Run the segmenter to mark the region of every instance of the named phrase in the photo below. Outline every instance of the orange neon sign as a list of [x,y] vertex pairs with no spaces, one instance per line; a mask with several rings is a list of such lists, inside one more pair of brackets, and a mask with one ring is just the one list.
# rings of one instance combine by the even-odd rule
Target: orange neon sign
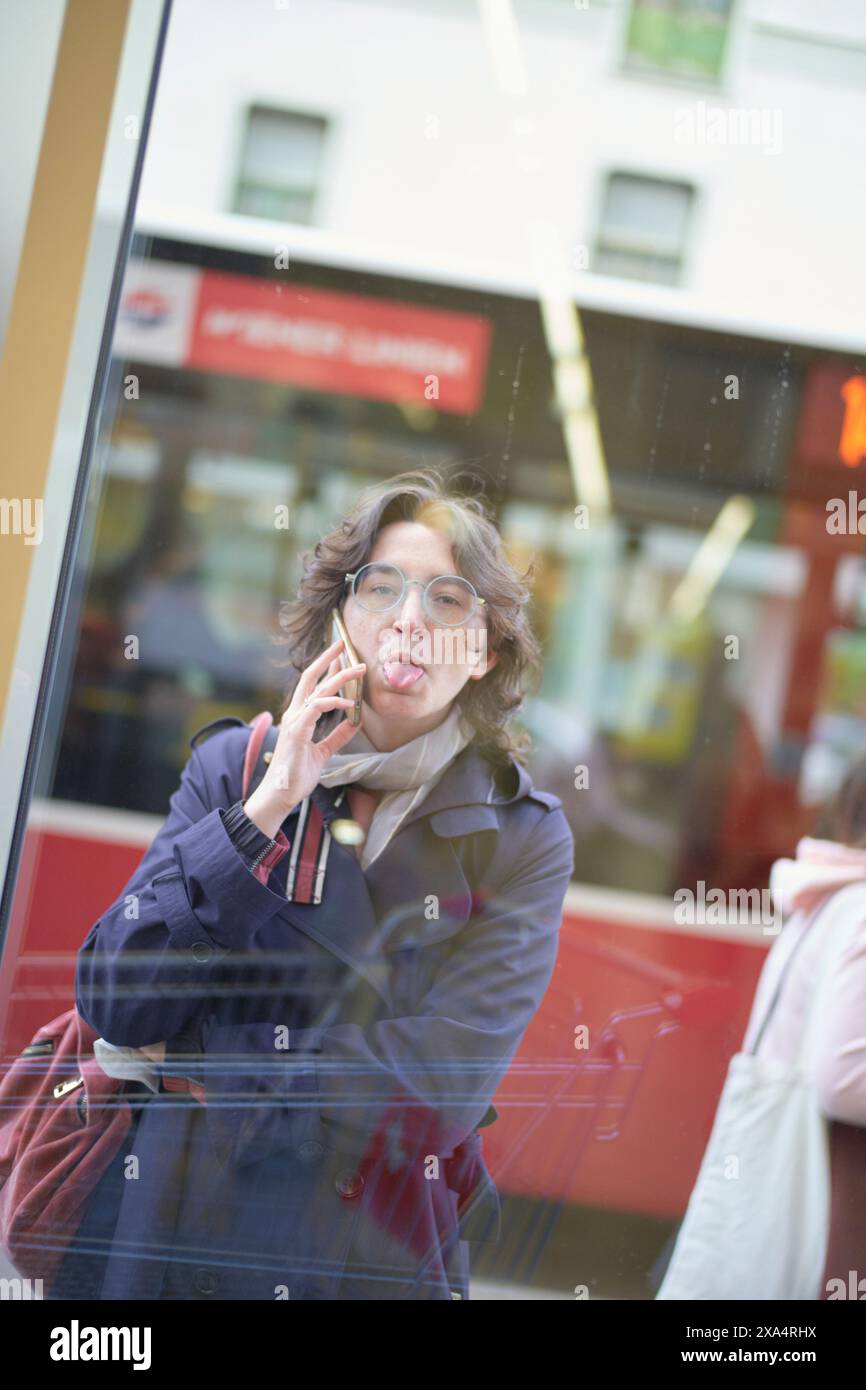
[[838,448],[838,456],[844,464],[850,467],[856,467],[866,456],[866,378],[857,375],[848,379],[841,388],[841,395],[845,402],[845,411]]

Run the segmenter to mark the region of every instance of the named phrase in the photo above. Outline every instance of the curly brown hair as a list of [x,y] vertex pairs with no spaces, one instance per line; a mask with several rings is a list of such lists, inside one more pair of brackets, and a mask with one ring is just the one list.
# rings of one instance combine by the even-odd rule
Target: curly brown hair
[[[467,682],[456,698],[462,714],[474,730],[476,746],[495,764],[526,760],[530,742],[526,733],[509,727],[529,687],[538,681],[541,651],[527,615],[534,564],[521,575],[509,562],[499,533],[482,497],[458,491],[456,474],[446,483],[437,471],[426,468],[404,473],[363,491],[349,516],[302,556],[302,574],[296,598],[282,604],[279,624],[283,632],[272,640],[287,649],[286,658],[274,664],[294,670],[282,709],[287,709],[301,673],[331,641],[332,608],[341,608],[346,595],[345,576],[367,563],[380,530],[394,521],[416,521],[440,531],[450,542],[459,571],[486,599],[489,647],[499,656],[496,665],[480,680]],[[344,716],[340,710],[327,713],[319,722],[317,736],[324,737]]]

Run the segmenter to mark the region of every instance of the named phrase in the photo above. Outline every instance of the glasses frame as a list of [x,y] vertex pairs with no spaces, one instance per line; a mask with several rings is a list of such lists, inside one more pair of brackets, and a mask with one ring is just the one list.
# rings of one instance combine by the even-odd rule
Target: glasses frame
[[[429,619],[436,625],[457,629],[474,616],[479,610],[487,607],[487,600],[479,595],[472,584],[462,576],[446,574],[436,576],[426,584],[419,580],[408,579],[398,565],[388,562],[368,562],[356,571],[344,574],[344,582],[352,582],[352,594],[357,600],[364,611],[380,614],[388,613],[399,607],[403,601],[408,587],[415,584],[422,589],[422,608]],[[467,617],[454,624],[449,624],[434,616],[427,605],[427,596],[431,587],[442,579],[456,579],[468,587],[474,597],[475,605]],[[366,608],[358,599],[355,582],[360,573],[374,565],[393,569],[400,575],[403,586],[399,596],[393,603],[382,609],[372,610]]]

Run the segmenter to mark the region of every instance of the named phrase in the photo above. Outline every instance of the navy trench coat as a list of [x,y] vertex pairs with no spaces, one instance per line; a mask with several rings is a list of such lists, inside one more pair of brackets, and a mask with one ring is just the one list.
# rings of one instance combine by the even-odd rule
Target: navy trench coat
[[[535,790],[527,771],[514,762],[497,770],[470,742],[366,872],[351,848],[332,839],[320,903],[288,901],[278,865],[264,884],[250,870],[225,829],[221,812],[238,800],[249,727],[231,717],[199,731],[164,823],[127,886],[90,931],[77,957],[76,1002],[81,1015],[109,1042],[130,1048],[168,1039],[163,1073],[200,1078],[206,1099],[129,1082],[135,1120],[121,1152],[99,1183],[51,1296],[120,1299],[443,1299],[468,1297],[468,1241],[498,1236],[498,1196],[482,1158],[482,1130],[495,1116],[491,1100],[550,981],[556,957],[563,899],[573,870],[573,838],[558,797]],[[318,786],[312,795],[329,825],[342,789]],[[297,809],[281,827],[291,842]]]

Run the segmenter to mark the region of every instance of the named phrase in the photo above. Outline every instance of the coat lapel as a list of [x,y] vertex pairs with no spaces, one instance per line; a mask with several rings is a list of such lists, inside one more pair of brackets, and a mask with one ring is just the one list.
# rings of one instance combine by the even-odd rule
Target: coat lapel
[[[518,798],[532,786],[525,769],[512,763],[511,790],[504,790],[494,777],[487,760],[470,745],[460,753],[426,799],[410,813],[384,851],[364,873],[353,850],[332,838],[328,847],[322,898],[319,903],[288,900],[280,915],[365,977],[390,1008],[392,1001],[388,978],[388,954],[411,944],[428,944],[452,935],[468,920],[473,906],[472,891],[450,839],[483,830],[496,830],[499,823],[495,805]],[[348,815],[344,786],[328,787],[319,784],[310,795],[328,829],[335,818]],[[282,828],[292,842],[299,814],[295,811]]]
[[[373,904],[364,874],[353,850],[331,838],[328,848],[322,899],[319,903],[288,900],[280,913],[305,934],[364,976],[386,1003],[392,1004],[386,968],[378,942],[378,925]],[[335,818],[346,815],[343,787],[327,788],[319,784],[310,796],[319,809],[327,830]],[[282,828],[292,843],[300,813],[296,810]]]
[[434,828],[438,834],[462,835],[478,828],[497,828],[499,821],[493,807],[518,799],[531,790],[532,784],[528,772],[516,762],[512,762],[508,770],[496,778],[487,759],[470,743],[457,757],[425,800],[412,811],[400,827],[399,835],[419,819],[437,817],[444,811],[465,812],[465,816],[455,815],[447,819],[441,817]]
[[453,935],[469,918],[472,908],[472,894],[459,859],[449,839],[431,835],[423,822],[419,822],[404,833],[400,832],[367,871],[367,880],[379,921],[381,951],[387,956],[403,948],[429,945]]

